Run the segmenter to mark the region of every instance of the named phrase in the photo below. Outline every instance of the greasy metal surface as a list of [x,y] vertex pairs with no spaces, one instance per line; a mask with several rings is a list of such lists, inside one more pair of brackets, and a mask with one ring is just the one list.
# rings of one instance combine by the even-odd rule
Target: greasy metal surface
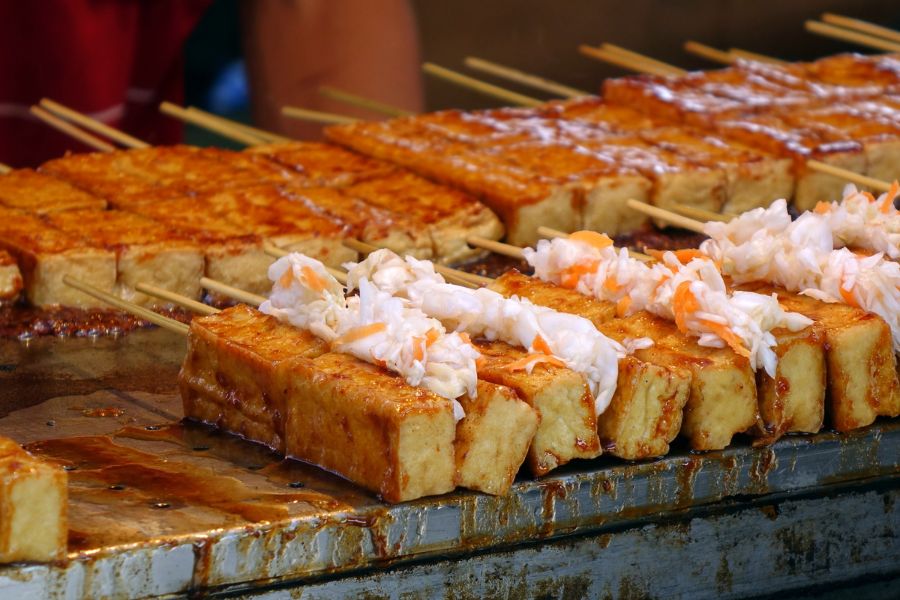
[[185,341],[163,331],[141,331],[120,339],[35,339],[28,343],[0,341],[0,432],[72,467],[70,559],[57,565],[16,565],[0,568],[0,595],[60,593],[70,597],[171,595],[198,588],[241,588],[399,564],[412,559],[445,557],[632,524],[648,516],[656,520],[683,507],[707,505],[728,497],[817,490],[842,482],[878,478],[892,481],[900,470],[900,421],[885,421],[857,434],[786,438],[771,448],[752,449],[744,442],[722,452],[694,456],[678,448],[666,459],[633,465],[610,459],[575,463],[542,480],[521,479],[507,497],[497,498],[463,492],[389,507],[351,485],[310,466],[280,459],[257,446],[201,428],[175,426],[181,410],[174,384]]
[[643,524],[623,531],[587,535],[484,555],[396,568],[309,583],[290,589],[284,587],[247,593],[240,598],[263,600],[298,598],[309,600],[350,598],[385,599],[442,598],[458,600],[504,598],[620,599],[703,599],[763,597],[796,598],[804,591],[821,600],[851,597],[855,600],[896,598],[900,591],[900,482],[892,489],[855,491],[834,496],[760,502],[727,502],[713,510],[695,509],[681,512],[662,523]]

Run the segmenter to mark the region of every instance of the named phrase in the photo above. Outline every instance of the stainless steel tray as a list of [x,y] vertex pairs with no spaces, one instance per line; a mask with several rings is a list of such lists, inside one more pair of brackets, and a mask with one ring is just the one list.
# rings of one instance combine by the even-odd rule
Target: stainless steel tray
[[729,497],[804,493],[855,481],[895,480],[900,470],[900,420],[883,421],[858,433],[789,437],[768,448],[753,449],[743,440],[725,451],[696,455],[677,447],[666,459],[630,464],[610,458],[576,462],[540,480],[521,478],[508,496],[497,498],[463,491],[391,507],[333,475],[295,461],[285,461],[258,446],[199,426],[178,424],[181,411],[174,380],[184,351],[184,339],[160,330],[146,330],[118,339],[37,339],[27,342],[0,340],[0,432],[70,466],[70,551],[68,560],[52,565],[11,565],[0,568],[0,597],[83,596],[131,597],[182,594],[199,588],[233,590],[326,576],[337,577],[365,569],[516,547],[535,541],[600,531],[674,514],[686,508],[713,504]]

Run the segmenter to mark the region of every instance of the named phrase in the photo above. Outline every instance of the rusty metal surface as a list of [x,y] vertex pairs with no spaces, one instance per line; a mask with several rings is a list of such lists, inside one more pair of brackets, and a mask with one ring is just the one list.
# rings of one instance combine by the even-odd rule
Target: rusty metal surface
[[770,448],[752,449],[745,442],[723,451],[694,456],[680,448],[664,459],[635,465],[607,458],[574,463],[541,480],[522,478],[506,498],[460,492],[391,507],[320,469],[282,459],[256,446],[200,427],[176,425],[181,411],[174,381],[185,343],[173,334],[156,330],[136,333],[121,339],[37,339],[27,343],[0,341],[0,432],[74,468],[70,473],[71,513],[69,560],[53,565],[14,565],[0,568],[0,596],[130,597],[179,594],[196,589],[241,589],[313,577],[345,575],[367,567],[387,568],[413,560],[496,551],[525,543],[630,526],[649,518],[659,520],[686,508],[710,505],[730,497],[819,491],[848,481],[895,480],[900,470],[900,421],[883,421],[857,434],[785,438]]

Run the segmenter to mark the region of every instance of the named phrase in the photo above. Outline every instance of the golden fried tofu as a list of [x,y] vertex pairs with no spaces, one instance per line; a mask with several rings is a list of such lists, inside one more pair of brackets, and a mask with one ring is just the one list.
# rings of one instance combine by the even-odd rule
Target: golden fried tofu
[[0,247],[6,250],[16,259],[23,279],[26,295],[30,303],[35,306],[60,305],[78,307],[105,306],[102,302],[74,289],[63,282],[63,277],[68,275],[107,292],[112,292],[116,282],[116,256],[113,250],[91,244],[79,236],[61,231],[49,225],[38,217],[20,210],[0,207]]
[[821,325],[824,330],[828,389],[826,409],[831,425],[839,431],[847,431],[871,424],[878,416],[900,416],[900,387],[898,383],[896,358],[893,349],[890,327],[879,316],[845,304],[826,303],[763,284],[745,284],[741,288],[768,294],[777,293],[779,301],[786,310],[801,313]]
[[380,495],[385,501],[393,503],[453,491],[456,479],[455,447],[456,426],[451,402],[425,389],[409,386],[402,378],[345,354],[327,353],[314,359],[293,362],[290,369],[286,423],[286,451],[289,456],[318,465]]
[[309,332],[288,325],[245,305],[236,305],[217,314],[192,319],[187,352],[179,377],[185,417],[215,425],[224,430],[265,445],[281,453],[285,452],[286,426],[290,364],[299,359],[310,359],[328,351],[327,344]]
[[294,202],[314,209],[349,225],[348,235],[375,246],[388,248],[401,255],[408,254],[423,259],[433,259],[433,247],[425,225],[408,214],[395,213],[370,204],[347,192],[347,188],[334,188],[285,186],[281,188],[284,197]]
[[483,359],[478,368],[478,375],[480,379],[511,388],[540,415],[540,421],[528,451],[528,465],[533,475],[540,476],[576,458],[590,459],[602,454],[598,436],[593,397],[583,377],[568,369],[546,364],[537,365],[530,374],[524,371],[509,369],[511,364],[525,357],[527,353],[501,342],[478,341],[477,345]]
[[387,162],[367,157],[332,144],[312,142],[287,142],[249,147],[245,152],[263,155],[297,172],[296,184],[311,187],[344,187],[367,179],[387,176],[401,169]]
[[102,210],[108,205],[105,200],[81,190],[59,179],[28,169],[17,169],[0,178],[0,205],[21,209],[34,214],[44,214],[58,211],[91,209]]
[[45,219],[50,225],[65,232],[78,233],[93,246],[112,249],[117,255],[117,294],[127,300],[140,304],[153,306],[164,305],[164,301],[137,292],[134,287],[139,283],[151,284],[194,299],[200,297],[200,279],[204,273],[204,256],[200,246],[185,234],[167,227],[145,217],[117,210],[69,210],[47,214]]
[[458,399],[465,412],[465,417],[457,423],[455,444],[456,484],[469,489],[495,495],[502,495],[507,493],[531,446],[541,418],[534,408],[519,398],[515,392],[507,387],[479,380],[476,398],[469,398],[466,394]]
[[46,562],[64,559],[67,551],[68,525],[67,521],[68,507],[67,473],[59,466],[50,464],[28,453],[11,439],[0,437],[0,563],[28,561]]
[[0,250],[0,301],[15,299],[19,294],[23,287],[23,280],[17,262],[10,253],[4,250]]
[[[598,433],[603,446],[610,454],[631,460],[661,456],[668,452],[669,444],[677,435],[682,426],[682,413],[691,391],[691,374],[688,368],[672,364],[657,363],[638,356],[629,356],[619,362],[619,375],[617,389],[607,410],[597,418]],[[521,274],[513,270],[504,274],[491,285],[492,289],[506,296],[518,296],[559,311],[575,314],[591,320],[601,333],[620,342],[629,337],[654,337],[652,330],[638,334],[631,330],[624,330],[617,325],[615,304],[598,300]]]

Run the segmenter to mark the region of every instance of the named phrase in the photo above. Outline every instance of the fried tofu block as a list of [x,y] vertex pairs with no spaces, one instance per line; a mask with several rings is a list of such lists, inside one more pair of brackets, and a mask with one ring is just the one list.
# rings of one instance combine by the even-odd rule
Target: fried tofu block
[[770,442],[789,432],[816,433],[822,428],[824,420],[826,388],[826,368],[825,331],[819,322],[798,332],[778,329],[773,331],[778,345],[773,349],[779,359],[775,379],[762,372],[757,373],[760,419],[755,435],[765,442]]
[[390,210],[398,219],[405,215],[427,232],[430,239],[432,255],[442,263],[456,262],[469,258],[478,252],[466,244],[466,238],[473,235],[495,240],[501,238],[504,232],[503,226],[493,212],[471,195],[461,191],[435,183],[406,171],[399,171],[380,177],[371,177],[347,187],[345,192],[383,210]]
[[[687,367],[649,361],[640,356],[630,356],[619,362],[619,375],[617,389],[608,409],[597,418],[598,432],[604,448],[612,455],[631,460],[661,456],[668,452],[669,444],[678,434],[682,426],[682,414],[691,390],[691,373]],[[653,336],[652,330],[637,334],[633,331],[624,332],[617,324],[615,306],[539,280],[525,276],[515,271],[509,271],[496,280],[490,287],[505,296],[517,296],[529,299],[536,304],[548,306],[560,311],[579,315],[592,321],[599,331],[612,338],[621,341],[627,337]]]
[[11,254],[4,250],[0,250],[0,301],[15,299],[19,294],[23,287],[23,280],[17,263]]
[[62,468],[39,459],[25,451],[9,438],[0,438],[0,563],[27,561],[47,562],[65,558],[67,550],[68,525],[67,520],[68,506],[67,474]]
[[285,453],[286,426],[290,364],[297,360],[307,360],[328,352],[327,344],[309,332],[288,325],[245,305],[236,305],[217,314],[193,319],[190,328],[187,354],[178,377],[185,417],[212,424],[224,430],[265,445],[280,453]]
[[84,308],[88,307],[103,306],[101,302],[65,284],[62,278],[67,275],[111,293],[116,283],[116,255],[112,250],[91,245],[82,238],[53,228],[37,217],[23,211],[0,207],[0,247],[6,250],[16,259],[23,279],[26,295],[30,303],[35,306],[63,305]]
[[284,196],[279,187],[267,185],[225,191],[198,197],[195,204],[204,211],[222,216],[237,226],[246,228],[247,232],[258,235],[270,243],[285,250],[301,252],[319,260],[330,266],[338,266],[344,262],[355,260],[358,253],[342,245],[349,229],[344,222],[312,209],[307,205]]
[[117,293],[125,299],[142,305],[159,306],[166,302],[135,291],[135,286],[139,283],[151,284],[194,299],[200,297],[200,279],[204,273],[204,255],[199,245],[180,232],[172,230],[150,219],[131,213],[115,210],[71,210],[47,214],[45,219],[50,225],[65,232],[79,233],[93,246],[115,250],[117,257]]
[[896,358],[893,351],[890,327],[878,316],[848,305],[824,303],[809,297],[793,294],[766,284],[745,284],[741,288],[768,294],[777,293],[780,303],[788,310],[801,313],[818,323],[824,328],[828,390],[826,409],[831,425],[839,431],[847,431],[871,424],[879,416],[900,416],[900,387],[898,383]]
[[395,213],[370,204],[356,197],[345,188],[309,187],[286,186],[281,189],[285,198],[345,223],[349,226],[348,236],[352,236],[372,245],[389,248],[399,254],[409,254],[421,259],[433,259],[433,247],[424,223],[418,221],[410,215]]
[[431,179],[458,187],[476,196],[498,215],[506,228],[506,238],[510,243],[518,245],[531,245],[538,239],[537,228],[542,225],[566,231],[576,230],[581,224],[580,209],[581,195],[573,190],[570,183],[533,173],[509,163],[497,155],[475,152],[471,146],[427,133],[411,119],[398,119],[387,122],[358,123],[327,128],[326,133],[331,140],[363,153],[399,164]]
[[822,82],[848,87],[858,87],[870,90],[873,97],[877,96],[883,93],[885,87],[895,86],[900,83],[900,63],[895,56],[887,55],[866,55],[851,53],[843,53],[822,58],[809,63],[799,63],[807,76]]
[[394,503],[451,491],[455,488],[456,470],[454,441],[456,429],[451,402],[424,389],[410,386],[401,378],[347,355],[328,353],[311,360],[296,361],[291,365],[288,391],[286,452],[289,456],[318,465],[380,495],[385,501]]
[[0,178],[0,205],[23,210],[36,214],[52,213],[57,211],[90,209],[103,210],[107,205],[106,201],[81,190],[59,179],[28,169],[17,169]]
[[181,231],[203,248],[205,263],[205,276],[254,293],[264,293],[272,287],[267,275],[267,268],[275,260],[263,251],[263,239],[246,224],[240,224],[210,210],[198,203],[186,198],[133,205],[130,210],[154,220],[173,230]]
[[830,201],[840,196],[846,181],[842,178],[809,169],[805,164],[810,158],[859,173],[867,172],[866,156],[862,144],[831,128],[810,121],[801,126],[789,123],[780,118],[768,115],[735,120],[724,120],[716,123],[717,132],[727,138],[794,161],[795,185],[793,202],[799,210],[811,209],[820,201]]
[[480,379],[511,388],[540,415],[540,421],[528,451],[527,462],[533,475],[540,476],[576,458],[589,459],[601,455],[593,398],[587,385],[582,376],[568,369],[544,364],[536,366],[531,373],[509,370],[508,366],[526,355],[526,351],[498,342],[477,341],[477,345],[484,358],[477,371]]
[[455,445],[456,485],[494,495],[503,495],[508,491],[530,448],[541,418],[536,410],[522,400],[510,388],[479,380],[476,398],[464,396],[459,399],[466,413],[464,418],[457,423]]
[[284,143],[255,146],[248,148],[246,152],[260,154],[298,172],[295,184],[311,187],[342,187],[354,184],[368,179],[388,176],[401,170],[388,162],[367,157],[332,144],[312,142],[288,142]]

